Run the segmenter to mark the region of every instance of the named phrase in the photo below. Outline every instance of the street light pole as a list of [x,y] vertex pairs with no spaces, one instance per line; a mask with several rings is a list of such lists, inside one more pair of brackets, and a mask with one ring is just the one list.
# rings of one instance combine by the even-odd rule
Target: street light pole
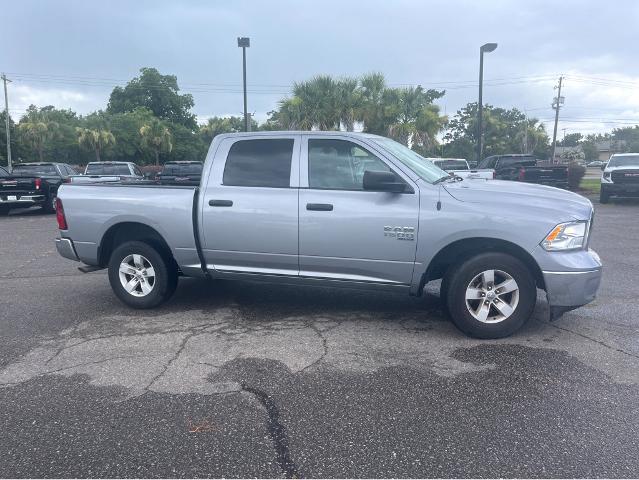
[[241,47],[243,52],[243,89],[244,111],[244,127],[245,132],[249,132],[249,120],[247,108],[247,96],[246,73],[246,48],[250,47],[250,38],[246,37],[238,37],[237,41],[238,43],[238,47]]
[[497,43],[488,43],[480,46],[480,57],[479,80],[479,88],[478,111],[477,143],[477,163],[481,162],[482,151],[483,147],[483,131],[482,129],[483,113],[483,57],[485,52],[493,52],[497,47]]
[[7,152],[7,164],[9,172],[13,171],[12,170],[11,141],[10,136],[10,121],[8,100],[7,87],[7,82],[11,82],[10,79],[9,81],[4,73],[0,78],[2,78],[4,85],[5,110],[6,118],[6,130]]

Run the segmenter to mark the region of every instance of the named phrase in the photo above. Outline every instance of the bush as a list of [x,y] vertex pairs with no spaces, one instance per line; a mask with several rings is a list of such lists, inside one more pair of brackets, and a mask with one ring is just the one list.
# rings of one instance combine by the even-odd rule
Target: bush
[[568,168],[568,183],[570,190],[577,190],[586,172],[586,168],[584,166],[577,163],[571,163]]

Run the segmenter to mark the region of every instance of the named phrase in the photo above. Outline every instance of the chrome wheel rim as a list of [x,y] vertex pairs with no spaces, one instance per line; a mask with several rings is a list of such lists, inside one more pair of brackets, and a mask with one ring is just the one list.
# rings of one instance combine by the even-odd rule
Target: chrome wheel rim
[[155,274],[153,266],[146,257],[138,254],[129,254],[122,261],[119,268],[119,278],[122,286],[126,292],[135,297],[143,297],[151,293],[155,285]]
[[506,272],[499,270],[486,270],[475,276],[467,286],[465,298],[466,306],[470,314],[477,320],[483,323],[498,323],[504,321],[512,315],[517,307],[519,300],[519,288],[517,283],[513,277]]

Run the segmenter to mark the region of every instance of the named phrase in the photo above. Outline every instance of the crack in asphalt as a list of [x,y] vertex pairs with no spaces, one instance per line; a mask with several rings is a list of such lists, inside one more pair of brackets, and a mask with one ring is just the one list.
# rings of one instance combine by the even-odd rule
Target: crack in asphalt
[[173,356],[169,360],[160,373],[151,379],[150,383],[142,390],[148,392],[152,385],[158,380],[167,372],[170,367],[179,357],[185,348],[188,341],[192,338],[205,332],[206,327],[202,327],[186,335],[182,340],[178,349]]
[[540,323],[548,325],[565,332],[571,333],[585,339],[595,343],[608,349],[635,358],[639,359],[639,355],[624,350],[617,347],[612,346],[600,340],[594,338],[582,333],[563,327],[561,327],[551,322],[547,322],[542,320],[538,320]]
[[262,390],[243,384],[241,386],[242,390],[255,396],[258,401],[263,405],[266,410],[267,416],[267,428],[270,438],[272,439],[276,455],[277,462],[284,475],[285,478],[302,478],[297,467],[291,457],[289,444],[289,440],[286,428],[280,421],[279,416],[279,410],[272,397]]
[[[79,337],[81,340],[71,345],[66,345],[58,348],[54,354],[50,358],[46,360],[45,364],[48,364],[66,350],[74,348],[80,345],[95,341],[119,337],[120,338],[130,338],[154,335],[161,335],[177,333],[191,333],[197,329],[195,333],[199,333],[215,324],[210,324],[201,326],[182,329],[166,330],[151,330],[132,333],[117,333],[92,337]],[[77,325],[71,333],[72,334],[77,331],[78,327]]]
[[323,359],[327,356],[328,352],[328,340],[324,334],[338,327],[341,323],[337,323],[337,325],[330,327],[323,331],[319,329],[316,325],[312,323],[306,323],[307,327],[314,331],[319,338],[322,344],[323,352],[318,358],[300,370],[299,373],[304,372],[307,370],[323,361]]

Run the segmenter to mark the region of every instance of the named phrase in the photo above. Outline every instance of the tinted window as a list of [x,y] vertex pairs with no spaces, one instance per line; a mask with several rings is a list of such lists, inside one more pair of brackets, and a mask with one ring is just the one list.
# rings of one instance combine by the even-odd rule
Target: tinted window
[[17,175],[52,175],[59,176],[59,175],[54,165],[16,165],[13,170],[13,173]]
[[510,156],[504,156],[499,158],[499,166],[508,166],[512,165],[525,163],[530,164],[534,164],[536,161],[535,157],[525,156],[514,157]]
[[6,170],[2,167],[0,167],[0,177],[4,177],[9,176],[9,174],[7,170]]
[[191,164],[166,164],[162,172],[163,175],[197,175],[201,174],[203,168],[203,164],[197,163]]
[[136,164],[133,168],[133,171],[135,175],[139,176],[143,176],[142,172],[141,171],[137,165]]
[[468,164],[463,160],[435,160],[434,163],[440,168],[444,170],[468,170]]
[[377,157],[361,147],[351,142],[343,140],[321,139],[309,139],[308,144],[309,178],[309,184],[310,188],[327,189],[354,190],[363,190],[363,178],[365,170],[376,171],[390,171],[389,167]]
[[259,140],[241,140],[234,143],[227,156],[223,178],[223,185],[258,187],[277,187],[281,188],[290,186],[290,175],[294,139],[261,139]]
[[639,166],[639,155],[617,156],[613,155],[610,159],[607,166],[610,167],[618,167],[635,166]]
[[130,175],[130,171],[128,165],[124,164],[88,164],[85,174],[88,175]]

